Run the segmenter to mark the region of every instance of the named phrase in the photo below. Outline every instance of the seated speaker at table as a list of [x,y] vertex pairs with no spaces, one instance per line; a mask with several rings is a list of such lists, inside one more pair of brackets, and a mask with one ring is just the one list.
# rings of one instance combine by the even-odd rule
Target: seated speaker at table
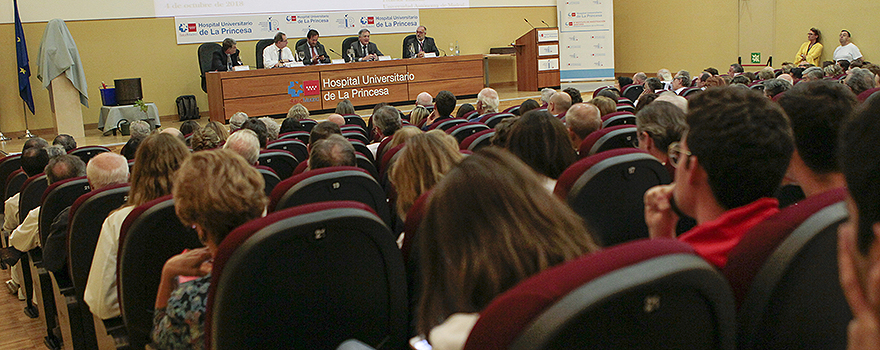
[[211,71],[229,71],[233,70],[232,67],[242,65],[239,56],[240,52],[237,48],[237,44],[235,40],[231,38],[225,38],[221,45],[221,51],[214,51],[212,61]]
[[287,47],[288,43],[287,36],[282,32],[278,32],[274,38],[274,43],[266,47],[263,52],[264,68],[270,68],[281,67],[285,63],[294,61],[294,57],[289,47]]
[[303,60],[302,58],[303,64],[308,65],[320,63],[331,63],[331,60],[326,53],[325,47],[320,43],[318,41],[319,35],[318,30],[310,29],[307,34],[307,42],[296,48],[297,52],[302,54]]
[[435,43],[433,38],[426,36],[426,26],[418,26],[415,37],[408,37],[404,45],[403,58],[424,57],[425,53],[433,53],[439,57],[439,50]]
[[354,53],[355,60],[360,61],[371,61],[378,60],[378,57],[383,55],[375,43],[370,42],[370,31],[365,28],[358,31],[358,41],[351,44],[351,48]]

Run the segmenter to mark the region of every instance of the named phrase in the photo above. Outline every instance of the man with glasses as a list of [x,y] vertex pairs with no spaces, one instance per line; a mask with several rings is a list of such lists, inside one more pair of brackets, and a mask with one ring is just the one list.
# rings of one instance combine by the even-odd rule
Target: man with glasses
[[778,211],[778,201],[772,197],[784,176],[793,151],[791,129],[784,113],[777,105],[757,92],[731,87],[706,90],[689,101],[689,111],[686,118],[689,130],[679,143],[669,145],[669,159],[675,166],[675,184],[652,187],[645,194],[645,217],[651,238],[674,238],[676,224],[681,215],[694,218],[698,225],[677,238],[693,246],[697,253],[719,268],[723,268],[727,260],[727,255],[749,229]]
[[294,57],[289,47],[287,47],[288,42],[286,34],[279,32],[274,36],[274,43],[266,47],[263,52],[263,60],[265,68],[271,68],[282,67],[285,63],[294,61]]
[[439,50],[435,44],[434,39],[426,36],[426,26],[418,26],[415,37],[411,39],[404,45],[405,49],[403,53],[403,58],[411,58],[416,57],[420,58],[424,57],[425,53],[433,53],[437,56],[439,56]]

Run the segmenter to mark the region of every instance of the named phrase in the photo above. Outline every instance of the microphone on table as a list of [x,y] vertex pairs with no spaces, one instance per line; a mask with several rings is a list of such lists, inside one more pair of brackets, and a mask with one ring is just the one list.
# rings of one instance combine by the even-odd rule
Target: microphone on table
[[527,18],[523,18],[526,23],[530,25],[530,28],[531,26],[534,30],[536,28],[529,22]]
[[345,58],[340,54],[336,52],[336,51],[331,48],[326,48],[331,52],[332,52],[337,55],[341,58]]
[[546,28],[550,28],[551,26],[543,20],[540,21],[548,27]]

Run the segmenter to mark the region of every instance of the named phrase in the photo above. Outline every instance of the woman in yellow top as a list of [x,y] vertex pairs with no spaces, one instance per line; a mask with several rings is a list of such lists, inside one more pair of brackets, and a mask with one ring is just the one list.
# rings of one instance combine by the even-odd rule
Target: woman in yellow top
[[820,42],[820,31],[815,28],[811,28],[808,34],[808,41],[802,44],[795,58],[795,65],[799,65],[800,63],[805,61],[815,66],[818,66],[823,52],[823,46]]

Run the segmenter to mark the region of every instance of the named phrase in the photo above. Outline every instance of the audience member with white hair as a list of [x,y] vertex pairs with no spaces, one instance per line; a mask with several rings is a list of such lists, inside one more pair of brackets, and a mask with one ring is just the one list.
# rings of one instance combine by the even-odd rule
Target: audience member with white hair
[[249,119],[249,117],[246,113],[242,112],[236,112],[230,117],[229,122],[230,128],[230,132],[234,132],[237,130],[241,129],[242,125],[245,121]]
[[265,124],[267,129],[269,138],[268,141],[272,141],[277,140],[280,132],[280,126],[273,118],[269,117],[263,117],[258,119]]
[[223,147],[224,149],[228,149],[240,155],[251,165],[256,165],[259,157],[260,145],[257,135],[252,130],[244,129],[230,135]]
[[549,103],[551,98],[556,91],[554,89],[550,88],[545,88],[541,90],[541,99],[542,107],[546,107]]
[[602,127],[601,113],[598,107],[590,103],[578,103],[571,106],[568,110],[565,117],[565,124],[568,130],[568,133],[573,149],[578,149],[583,140],[591,133],[598,130]]

